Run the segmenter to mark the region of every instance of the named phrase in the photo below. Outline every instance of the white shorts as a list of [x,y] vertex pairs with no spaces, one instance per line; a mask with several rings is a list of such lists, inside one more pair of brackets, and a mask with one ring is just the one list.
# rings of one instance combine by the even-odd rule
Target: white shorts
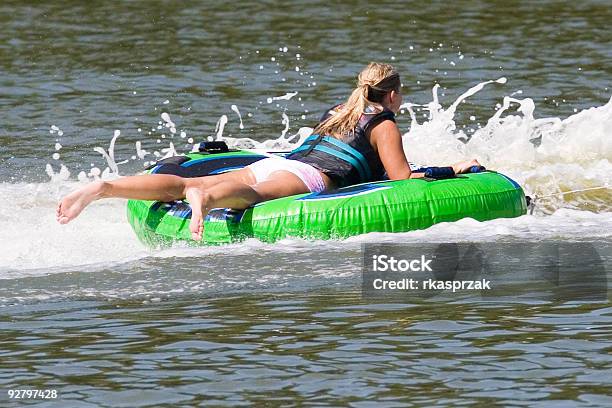
[[295,160],[291,160],[280,157],[270,157],[258,161],[247,166],[253,174],[257,183],[267,180],[272,173],[278,171],[287,171],[297,176],[306,186],[310,192],[320,192],[325,190],[325,184],[320,172],[316,169],[308,164]]

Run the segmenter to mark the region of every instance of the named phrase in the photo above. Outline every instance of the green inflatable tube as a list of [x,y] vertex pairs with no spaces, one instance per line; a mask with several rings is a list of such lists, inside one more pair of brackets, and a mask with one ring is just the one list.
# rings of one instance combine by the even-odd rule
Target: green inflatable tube
[[[192,240],[189,228],[191,209],[186,201],[167,203],[152,201],[129,200],[127,207],[128,220],[141,241],[150,246],[159,246],[180,240],[203,245],[228,243],[250,238],[271,242],[288,237],[297,237],[309,239],[339,239],[372,232],[403,232],[428,228],[436,223],[456,221],[467,217],[482,221],[500,218],[518,217],[526,213],[527,205],[523,190],[516,182],[500,173],[487,171],[479,173],[463,174],[453,178],[441,180],[415,179],[365,183],[327,192],[295,195],[260,203],[245,210],[213,209],[205,219],[203,240],[197,243]],[[175,174],[185,177],[193,177],[224,172],[243,167],[266,156],[247,151],[230,151],[219,153],[192,153],[163,160],[146,172],[152,173]]]

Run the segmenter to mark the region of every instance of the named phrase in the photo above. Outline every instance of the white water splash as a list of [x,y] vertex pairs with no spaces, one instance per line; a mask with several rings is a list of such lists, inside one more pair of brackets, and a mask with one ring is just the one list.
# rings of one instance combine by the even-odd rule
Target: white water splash
[[228,119],[226,115],[222,115],[217,122],[215,130],[216,134],[216,140],[223,140],[223,134],[224,128],[228,121]]
[[290,93],[286,93],[286,94],[281,96],[271,97],[267,98],[267,103],[272,103],[273,101],[282,100],[289,100],[298,94],[298,92],[291,92]]
[[[125,213],[125,200],[106,200],[94,203],[86,209],[82,216],[68,225],[59,225],[55,219],[55,209],[60,198],[83,184],[63,179],[47,183],[0,183],[0,191],[3,197],[13,204],[9,206],[0,206],[0,227],[3,232],[0,240],[3,250],[0,256],[0,279],[10,278],[6,271],[11,270],[25,271],[34,269],[33,274],[43,274],[54,273],[48,268],[61,268],[55,272],[64,272],[64,267],[76,265],[99,264],[103,268],[146,255],[148,251],[136,240],[127,221]],[[16,276],[23,276],[28,273],[21,272]]]
[[268,139],[263,141],[259,141],[249,138],[241,138],[223,137],[222,140],[225,141],[230,148],[254,150],[263,153],[267,151],[281,152],[292,150],[302,144],[305,139],[312,134],[313,128],[307,127],[300,128],[296,134],[287,135],[289,128],[289,119],[287,115],[283,113],[284,116],[281,123],[284,124],[284,128],[281,132],[281,135],[275,139]]
[[173,135],[176,133],[176,126],[174,122],[171,119],[169,114],[165,112],[164,111],[161,115],[162,120],[165,122],[165,127],[168,128]]
[[[535,104],[530,98],[520,99],[505,97],[502,105],[481,129],[477,129],[471,137],[456,128],[454,120],[455,112],[461,101],[475,93],[492,80],[471,88],[446,109],[439,104],[436,93],[438,88],[434,87],[432,103],[428,104],[430,115],[428,120],[419,124],[411,113],[412,123],[411,130],[403,135],[405,152],[409,160],[434,165],[445,165],[468,158],[476,158],[488,168],[500,171],[516,179],[526,190],[528,194],[535,193],[541,195],[611,184],[612,178],[612,142],[609,136],[612,132],[612,99],[604,106],[587,109],[565,119],[555,118],[535,118]],[[567,205],[600,210],[610,209],[611,193],[606,190],[587,194],[549,199],[554,208]],[[516,113],[510,112],[511,106],[517,106]]]
[[142,143],[140,140],[135,142],[136,150],[137,157],[142,160],[142,159],[146,158],[144,157],[150,153],[142,148]]
[[109,145],[108,151],[101,147],[95,147],[93,150],[101,154],[107,162],[108,166],[103,173],[106,176],[110,175],[109,170],[110,168],[110,173],[114,174],[115,176],[119,176],[118,164],[115,162],[114,153],[114,147],[117,139],[121,134],[120,130],[115,130],[113,137]]
[[70,177],[70,172],[64,164],[61,164],[60,167],[59,172],[55,173],[51,164],[47,163],[45,167],[45,171],[46,173],[50,178],[51,182],[56,182],[67,181]]
[[160,157],[156,160],[162,160],[166,158],[178,155],[173,143],[169,141],[169,146],[166,148],[162,148]]
[[240,122],[239,125],[239,129],[244,129],[244,127],[241,114],[238,108],[235,104],[232,104],[230,109],[236,113],[238,117]]
[[282,132],[280,137],[281,139],[285,139],[285,136],[289,129],[290,125],[289,117],[287,116],[285,112],[283,112],[282,115],[282,124],[286,125]]
[[50,128],[50,133],[52,134],[56,134],[60,137],[64,135],[64,133],[58,126],[54,125],[53,124]]

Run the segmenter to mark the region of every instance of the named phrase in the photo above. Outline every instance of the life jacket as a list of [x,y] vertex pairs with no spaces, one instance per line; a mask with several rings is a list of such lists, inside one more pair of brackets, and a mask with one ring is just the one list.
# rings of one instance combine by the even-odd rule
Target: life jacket
[[[286,156],[287,159],[296,160],[309,164],[325,174],[334,182],[337,187],[343,187],[349,185],[381,180],[386,172],[377,152],[372,148],[369,138],[369,132],[372,127],[385,120],[391,120],[395,122],[395,114],[388,109],[381,112],[376,112],[373,107],[368,107],[366,111],[361,117],[354,131],[344,141],[332,136],[313,134],[306,139],[303,144]],[[321,119],[321,123],[338,111],[341,105],[337,105],[326,112]]]

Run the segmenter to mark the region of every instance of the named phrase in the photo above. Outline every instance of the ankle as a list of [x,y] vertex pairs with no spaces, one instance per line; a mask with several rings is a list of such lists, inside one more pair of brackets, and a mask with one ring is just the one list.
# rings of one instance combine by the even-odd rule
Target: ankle
[[94,194],[94,200],[111,197],[112,195],[111,191],[112,187],[111,183],[105,181],[100,180],[93,182],[95,183]]
[[201,194],[202,204],[201,202],[202,211],[207,213],[211,209],[212,199],[211,194],[207,192],[202,192]]

